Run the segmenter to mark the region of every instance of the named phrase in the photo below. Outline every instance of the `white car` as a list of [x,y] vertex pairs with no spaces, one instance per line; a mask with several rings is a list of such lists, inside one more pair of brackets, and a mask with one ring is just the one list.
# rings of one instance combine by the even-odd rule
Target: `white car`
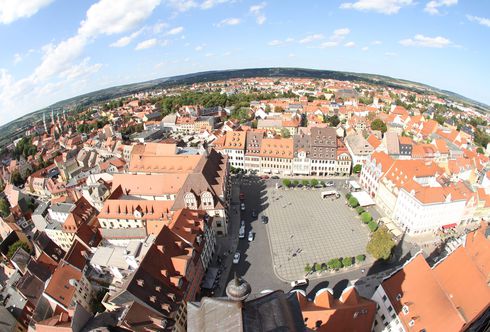
[[254,232],[250,231],[248,234],[248,241],[251,242],[254,240]]
[[242,220],[241,221],[240,227],[245,227],[245,222],[246,221]]
[[240,207],[241,211],[245,211],[245,203],[241,203]]
[[241,226],[243,227],[240,227],[239,232],[239,237],[240,239],[244,239],[245,237],[245,226]]
[[241,253],[237,252],[234,255],[233,260],[233,264],[238,264],[240,260],[240,254]]
[[291,287],[295,287],[308,285],[308,279],[301,279],[299,280],[298,280],[291,282]]
[[333,187],[335,185],[333,181],[328,181],[330,182],[326,182],[325,185],[327,187]]

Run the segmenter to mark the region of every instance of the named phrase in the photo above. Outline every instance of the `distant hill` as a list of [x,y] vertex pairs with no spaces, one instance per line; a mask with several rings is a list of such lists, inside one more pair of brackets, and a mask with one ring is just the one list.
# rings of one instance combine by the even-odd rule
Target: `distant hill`
[[420,93],[432,93],[458,101],[473,107],[482,112],[489,112],[490,108],[488,105],[475,101],[452,92],[438,89],[424,84],[380,75],[323,70],[296,68],[254,68],[250,69],[211,71],[195,73],[164,78],[143,82],[112,87],[92,92],[58,102],[48,107],[23,116],[7,124],[0,127],[0,147],[7,141],[11,141],[14,137],[19,136],[28,125],[41,119],[43,113],[53,108],[69,108],[79,105],[86,106],[119,97],[151,89],[210,81],[216,81],[237,78],[266,77],[284,77],[329,79],[362,82],[406,89]]

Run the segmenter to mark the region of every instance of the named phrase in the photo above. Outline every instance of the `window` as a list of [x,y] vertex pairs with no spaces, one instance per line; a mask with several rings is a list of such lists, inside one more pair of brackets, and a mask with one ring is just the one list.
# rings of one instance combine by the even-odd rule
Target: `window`
[[408,306],[404,305],[402,308],[402,312],[406,315],[409,313],[409,309]]
[[386,318],[384,314],[382,316],[381,314],[381,319],[384,321]]
[[389,312],[393,311],[393,307],[391,306],[389,306],[388,309]]
[[382,300],[385,302],[387,300],[387,296],[385,295],[383,295]]

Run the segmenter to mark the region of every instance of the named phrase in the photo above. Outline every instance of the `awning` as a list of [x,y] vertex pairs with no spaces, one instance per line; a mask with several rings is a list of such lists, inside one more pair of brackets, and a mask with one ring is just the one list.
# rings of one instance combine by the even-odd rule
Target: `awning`
[[442,229],[448,229],[456,227],[458,225],[455,223],[451,223],[453,224],[444,225],[443,224]]

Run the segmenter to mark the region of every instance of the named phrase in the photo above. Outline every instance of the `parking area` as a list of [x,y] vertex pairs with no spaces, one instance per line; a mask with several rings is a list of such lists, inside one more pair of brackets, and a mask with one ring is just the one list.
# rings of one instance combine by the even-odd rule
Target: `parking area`
[[343,197],[337,199],[333,198],[321,199],[322,189],[291,189],[287,190],[267,188],[267,208],[263,211],[269,216],[268,232],[275,272],[283,280],[291,281],[304,277],[305,264],[324,263],[333,258],[352,256],[365,253],[369,231],[356,217],[356,213],[347,206]]

